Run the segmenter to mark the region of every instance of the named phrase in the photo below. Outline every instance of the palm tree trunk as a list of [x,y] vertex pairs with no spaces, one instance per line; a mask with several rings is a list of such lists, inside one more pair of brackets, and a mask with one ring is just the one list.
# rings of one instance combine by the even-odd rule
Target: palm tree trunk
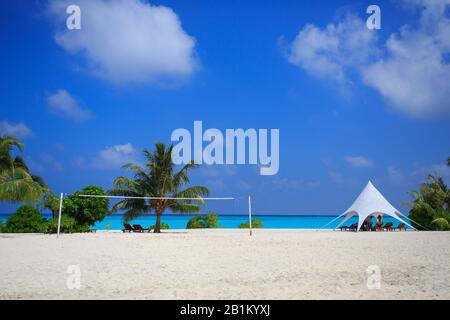
[[160,233],[161,231],[161,217],[162,213],[158,211],[156,213],[156,222],[154,230],[154,233]]

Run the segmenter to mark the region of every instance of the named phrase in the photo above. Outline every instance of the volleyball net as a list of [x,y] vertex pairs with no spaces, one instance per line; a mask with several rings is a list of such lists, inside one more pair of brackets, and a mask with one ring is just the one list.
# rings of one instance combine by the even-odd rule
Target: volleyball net
[[[205,211],[210,211],[215,212],[219,210],[221,213],[230,214],[243,214],[248,215],[249,235],[252,236],[252,204],[251,196],[245,197],[158,197],[134,196],[100,195],[95,195],[81,194],[76,197],[89,198],[103,198],[115,200],[136,199],[140,199],[149,201],[154,200],[168,200],[191,201],[199,203]],[[57,237],[59,238],[61,227],[61,216],[62,216],[64,193],[60,193],[60,199],[58,216]],[[218,202],[223,203],[220,206],[216,205]],[[210,205],[213,201],[215,205]],[[225,202],[228,205],[223,205]]]

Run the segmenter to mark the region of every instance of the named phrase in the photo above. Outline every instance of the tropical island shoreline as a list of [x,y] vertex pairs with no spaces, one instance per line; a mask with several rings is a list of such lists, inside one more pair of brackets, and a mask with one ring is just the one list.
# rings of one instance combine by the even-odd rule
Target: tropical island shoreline
[[[0,299],[361,299],[450,299],[450,272],[448,264],[450,232],[338,232],[327,230],[275,229],[255,229],[251,238],[247,229],[191,229],[186,230],[162,230],[162,234],[148,233],[128,233],[105,231],[89,234],[85,233],[63,234],[58,237],[48,234],[0,234],[0,249],[2,256],[0,287]],[[73,276],[79,276],[79,283],[73,283]]]

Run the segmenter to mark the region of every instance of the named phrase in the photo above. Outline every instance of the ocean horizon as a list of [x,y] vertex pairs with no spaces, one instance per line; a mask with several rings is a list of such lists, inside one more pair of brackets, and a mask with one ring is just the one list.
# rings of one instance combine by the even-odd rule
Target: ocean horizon
[[[251,216],[263,221],[263,228],[270,229],[332,229],[338,225],[341,220],[329,223],[339,215],[317,215],[297,214],[281,215],[259,214],[255,214]],[[171,229],[185,229],[187,224],[190,219],[199,214],[167,214],[162,216],[161,221],[169,225]],[[103,220],[96,223],[92,228],[98,230],[123,230],[123,214],[114,214],[107,217]],[[238,228],[239,224],[248,222],[248,215],[238,214],[219,214],[218,228]],[[151,215],[143,216],[128,222],[131,224],[139,224],[146,228],[155,224],[156,215]],[[382,222],[393,222],[395,227],[399,222],[392,218],[384,216]],[[353,224],[357,222],[356,216],[348,220],[345,225]],[[0,214],[0,220],[5,221],[10,214]],[[51,214],[42,214],[47,219],[51,219]]]

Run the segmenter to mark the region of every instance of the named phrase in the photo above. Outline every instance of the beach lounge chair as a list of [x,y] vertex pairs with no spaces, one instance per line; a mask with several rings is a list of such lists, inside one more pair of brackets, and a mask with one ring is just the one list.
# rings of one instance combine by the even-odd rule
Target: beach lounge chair
[[357,226],[357,224],[353,224],[349,226],[341,226],[339,229],[342,231],[347,231],[355,229]]
[[393,228],[394,232],[396,230],[402,231],[402,230],[406,231],[406,227],[405,223],[400,223],[398,226]]
[[134,224],[133,226],[134,232],[141,232],[141,233],[145,232],[145,229],[139,224]]
[[382,230],[387,231],[392,231],[393,229],[393,223],[391,222],[387,222],[382,228]]
[[134,230],[132,226],[130,224],[126,223],[124,225],[123,223],[124,229],[121,231],[126,232],[134,232]]
[[381,231],[382,229],[382,224],[383,223],[379,222],[370,230],[373,231]]
[[356,231],[356,230],[358,226],[358,225],[359,224],[356,223],[352,224],[350,227],[349,225],[348,231]]

